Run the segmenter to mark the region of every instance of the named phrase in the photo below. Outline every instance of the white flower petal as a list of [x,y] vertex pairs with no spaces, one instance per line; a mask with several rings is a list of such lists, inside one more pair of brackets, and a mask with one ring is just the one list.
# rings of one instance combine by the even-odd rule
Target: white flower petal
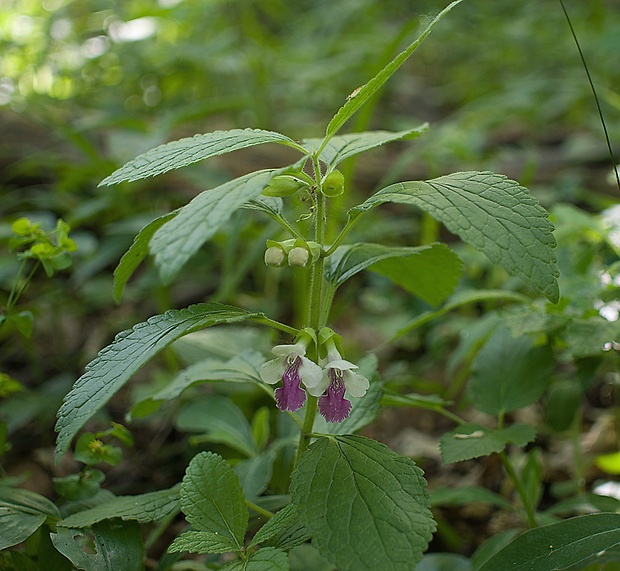
[[275,384],[281,381],[285,370],[285,359],[279,358],[268,361],[261,365],[260,372],[261,379],[268,384]]
[[350,362],[343,359],[338,359],[329,362],[326,366],[327,369],[338,369],[344,371],[348,371],[352,369],[357,369],[358,367],[354,364]]
[[273,354],[281,357],[285,357],[291,354],[299,356],[304,356],[306,352],[305,346],[300,343],[294,344],[286,344],[274,346],[272,350]]
[[317,397],[322,395],[325,391],[329,385],[330,381],[327,370],[321,371],[321,377],[317,384],[313,386],[306,385],[307,392],[313,396]]
[[323,376],[323,369],[310,360],[302,356],[302,364],[300,365],[299,372],[300,377],[304,385],[309,389],[320,384]]
[[364,396],[368,389],[370,384],[366,378],[359,374],[349,371],[344,374],[344,382],[347,392],[353,397],[360,397]]

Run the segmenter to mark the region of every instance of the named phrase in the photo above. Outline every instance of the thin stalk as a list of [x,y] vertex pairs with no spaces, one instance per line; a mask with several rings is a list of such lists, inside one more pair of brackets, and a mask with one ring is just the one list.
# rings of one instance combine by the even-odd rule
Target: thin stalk
[[533,508],[530,503],[525,490],[520,479],[517,474],[510,460],[503,450],[499,455],[503,465],[511,480],[521,500],[521,502],[525,511],[528,524],[530,528],[534,528],[538,526],[535,517]]
[[273,517],[275,514],[246,499],[245,502],[247,506],[247,507],[269,519]]

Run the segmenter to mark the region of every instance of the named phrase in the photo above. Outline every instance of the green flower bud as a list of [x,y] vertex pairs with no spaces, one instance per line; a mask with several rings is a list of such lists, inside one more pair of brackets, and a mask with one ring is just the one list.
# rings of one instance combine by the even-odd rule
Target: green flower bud
[[328,197],[336,197],[342,195],[344,192],[344,177],[342,173],[337,170],[332,170],[323,181],[321,190],[324,195]]
[[266,265],[274,267],[280,267],[283,263],[285,259],[285,254],[284,250],[280,247],[276,246],[268,247],[265,252],[264,259]]
[[275,197],[284,197],[292,195],[305,186],[307,186],[307,183],[291,175],[280,175],[273,178],[267,186],[263,189],[262,193],[264,196]]
[[307,265],[310,256],[309,249],[302,247],[298,246],[291,249],[288,254],[288,262],[289,266],[304,267]]

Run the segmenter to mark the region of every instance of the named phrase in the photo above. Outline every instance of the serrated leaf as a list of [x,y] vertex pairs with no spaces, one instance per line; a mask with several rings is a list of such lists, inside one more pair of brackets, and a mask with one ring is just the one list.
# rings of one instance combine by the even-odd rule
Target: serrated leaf
[[208,395],[202,398],[195,399],[183,407],[176,418],[175,425],[178,430],[204,433],[204,438],[209,441],[226,444],[250,457],[257,455],[259,451],[253,438],[251,428],[242,411],[228,398],[217,395]]
[[60,519],[60,514],[57,507],[47,498],[29,490],[0,486],[0,531],[0,550],[16,545],[24,541],[29,537],[49,518],[56,520]]
[[131,376],[164,347],[185,334],[217,324],[239,322],[258,315],[241,309],[216,303],[196,304],[182,310],[171,310],[161,315],[155,316],[117,335],[114,342],[100,351],[97,358],[88,365],[85,374],[77,380],[70,392],[66,395],[59,411],[56,429],[59,433],[57,443],[57,458],[61,457],[67,450],[73,438],[82,427],[128,380]]
[[163,519],[179,508],[180,486],[178,485],[169,489],[132,496],[120,496],[112,498],[101,504],[89,509],[75,513],[57,523],[58,527],[79,528],[90,527],[96,523],[108,519],[119,518],[123,520],[134,520],[140,523],[158,521]]
[[559,274],[553,249],[556,243],[552,233],[553,228],[547,213],[527,190],[516,182],[496,173],[471,171],[455,173],[427,181],[416,181],[393,184],[381,190],[350,212],[352,217],[386,202],[414,205],[425,211],[442,223],[452,232],[482,252],[494,263],[501,264],[509,274],[520,277],[536,291],[555,303],[560,299],[557,278]]
[[248,520],[248,512],[246,507],[244,494],[238,479],[231,466],[218,455],[210,452],[202,452],[193,458],[188,467],[182,483],[181,492],[181,506],[188,522],[192,524],[197,531],[206,531],[220,536],[231,541],[238,550],[242,549],[244,537]]
[[325,278],[337,287],[357,273],[365,269],[384,275],[411,293],[434,305],[444,300],[455,288],[461,273],[462,265],[458,257],[446,246],[439,243],[417,247],[391,247],[378,244],[360,243],[350,246],[339,247],[325,262]]
[[443,435],[440,440],[440,450],[444,463],[448,464],[497,453],[503,451],[509,443],[522,447],[535,438],[537,432],[532,426],[521,424],[514,424],[507,428],[497,430],[475,424],[461,424],[452,431]]
[[161,145],[138,156],[113,173],[102,181],[99,186],[118,184],[124,181],[133,181],[161,174],[171,170],[180,168],[208,158],[265,143],[279,143],[296,149],[306,154],[305,149],[288,137],[279,133],[255,129],[234,129],[227,131],[217,131],[177,140]]
[[468,393],[475,408],[482,412],[494,415],[506,413],[533,403],[541,396],[549,383],[555,366],[555,362],[552,350],[548,345],[534,346],[533,341],[528,337],[513,338],[504,326],[498,326],[477,355],[472,365],[472,372],[468,387]]
[[287,554],[283,551],[271,547],[267,547],[259,550],[255,553],[246,561],[236,561],[222,568],[221,571],[289,571],[289,566]]
[[301,521],[298,511],[294,504],[290,504],[281,510],[272,518],[265,523],[253,538],[251,546],[257,545],[263,543],[270,546],[285,550],[288,550],[309,540],[311,536]]
[[175,539],[168,549],[169,553],[178,552],[186,552],[206,554],[213,554],[226,553],[238,550],[238,546],[228,538],[219,534],[203,531],[186,531]]
[[359,436],[348,435],[323,438],[316,440],[301,457],[292,477],[291,491],[293,501],[321,554],[343,571],[383,570],[388,571],[409,571],[421,557],[436,527],[428,507],[428,496],[422,472],[411,459],[399,456],[378,442]]
[[575,358],[580,358],[601,355],[606,345],[608,349],[612,347],[612,342],[620,342],[620,320],[610,322],[602,317],[593,317],[586,319],[576,319],[572,321],[567,325],[565,333],[565,339],[571,352]]
[[445,505],[454,506],[464,505],[472,503],[485,503],[510,511],[514,511],[516,507],[502,496],[488,489],[478,486],[464,486],[456,488],[438,488],[432,491],[430,498],[430,503],[432,507],[445,506]]
[[180,210],[176,217],[170,220],[156,231],[149,244],[150,251],[154,256],[162,281],[166,284],[170,283],[186,262],[199,250],[201,246],[226,224],[232,214],[243,205],[258,196],[269,181],[279,170],[263,170],[247,174],[217,187],[202,192]]
[[152,237],[159,228],[178,214],[178,210],[174,211],[155,219],[145,226],[136,236],[128,251],[123,255],[114,271],[114,278],[113,293],[115,301],[119,302],[121,298],[128,280],[140,264],[149,253],[148,245]]
[[51,534],[52,541],[57,550],[70,560],[79,570],[90,571],[141,571],[143,567],[144,548],[143,549],[141,528],[137,522],[121,522],[117,520],[107,520],[95,524],[92,529],[92,538],[94,553],[90,551],[91,534],[87,534],[82,530],[76,530],[68,528],[58,528],[56,533]]
[[262,212],[271,216],[277,217],[281,214],[283,206],[283,202],[281,198],[277,197],[270,197],[259,195],[242,206],[243,209],[254,210]]
[[484,571],[550,571],[580,568],[590,561],[595,562],[599,555],[604,555],[605,551],[620,545],[620,514],[601,513],[575,517],[560,522],[530,530],[518,537],[491,557],[479,570]]
[[[319,158],[331,168],[333,168],[346,159],[387,143],[403,139],[412,139],[418,137],[428,129],[428,124],[426,123],[415,128],[397,132],[381,131],[359,132],[334,137],[330,139],[328,144],[324,146]],[[319,148],[324,140],[317,138],[315,139],[305,139],[302,144],[308,149]]]
[[456,0],[449,5],[443,10],[429,23],[416,40],[409,45],[405,50],[398,55],[377,74],[364,85],[354,91],[348,98],[346,102],[338,111],[329,123],[326,131],[325,144],[381,87],[398,69],[410,56],[428,35],[436,23],[454,7],[463,0]]

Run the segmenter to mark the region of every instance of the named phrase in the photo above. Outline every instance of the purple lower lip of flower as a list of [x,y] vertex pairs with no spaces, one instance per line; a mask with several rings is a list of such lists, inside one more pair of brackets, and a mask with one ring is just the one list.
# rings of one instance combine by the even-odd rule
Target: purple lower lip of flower
[[299,369],[302,363],[302,357],[292,354],[287,357],[287,366],[283,374],[282,380],[283,386],[277,389],[274,394],[277,406],[280,410],[293,412],[301,408],[305,402],[306,398],[306,392],[300,388],[301,380],[299,374]]
[[330,383],[325,394],[319,398],[318,406],[320,414],[324,417],[326,421],[334,423],[341,422],[349,416],[352,406],[350,401],[344,398],[346,388],[342,378],[342,372],[331,368],[328,373],[330,379]]

